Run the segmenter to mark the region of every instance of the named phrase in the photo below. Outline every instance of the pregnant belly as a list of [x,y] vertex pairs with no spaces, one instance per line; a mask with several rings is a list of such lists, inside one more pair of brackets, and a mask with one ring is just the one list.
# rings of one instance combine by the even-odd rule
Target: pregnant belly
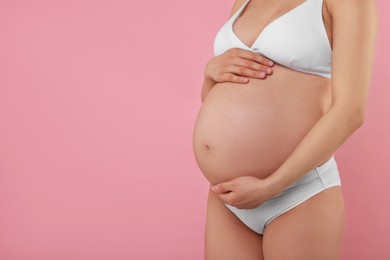
[[274,75],[264,80],[250,79],[250,83],[245,84],[227,83],[219,83],[213,87],[204,101],[199,111],[193,131],[193,149],[196,161],[201,171],[210,183],[217,183],[229,180],[239,176],[248,175],[264,178],[273,173],[291,153],[305,135],[324,113],[330,105],[329,101],[330,94],[328,84],[324,84],[324,78],[314,80],[317,84],[303,84],[295,82],[287,85],[281,74],[278,78]]

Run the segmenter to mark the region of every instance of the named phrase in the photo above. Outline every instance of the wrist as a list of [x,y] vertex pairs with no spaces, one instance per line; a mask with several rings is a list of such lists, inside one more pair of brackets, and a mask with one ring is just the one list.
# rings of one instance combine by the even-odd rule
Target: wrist
[[271,175],[264,179],[264,180],[267,184],[267,187],[270,194],[272,194],[272,196],[274,196],[282,192],[284,188],[281,181],[279,180],[277,175],[273,174],[271,174]]

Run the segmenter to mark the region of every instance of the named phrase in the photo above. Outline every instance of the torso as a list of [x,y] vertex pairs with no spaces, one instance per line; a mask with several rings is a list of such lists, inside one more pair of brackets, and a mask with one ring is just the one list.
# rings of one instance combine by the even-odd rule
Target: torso
[[[329,78],[298,71],[276,64],[273,68],[273,74],[265,79],[250,78],[249,82],[245,84],[231,83],[217,83],[208,94],[201,107],[194,127],[193,138],[193,144],[194,154],[199,167],[210,183],[219,183],[239,176],[250,175],[260,178],[265,178],[274,172],[291,153],[310,129],[331,106],[331,83]],[[290,10],[303,1],[291,0],[287,7],[285,1],[273,2],[266,0],[251,0],[244,12],[234,24],[233,29],[237,36],[248,46],[252,45],[259,33],[268,22]],[[324,25],[331,45],[331,19],[324,5],[323,12]]]

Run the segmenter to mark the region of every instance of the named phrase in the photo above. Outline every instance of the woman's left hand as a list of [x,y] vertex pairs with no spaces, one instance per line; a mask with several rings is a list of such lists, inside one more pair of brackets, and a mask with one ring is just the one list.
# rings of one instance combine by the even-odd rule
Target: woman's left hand
[[241,176],[236,178],[229,181],[213,185],[210,185],[211,190],[217,194],[226,204],[233,206],[239,209],[249,209],[257,207],[267,200],[271,198],[278,193],[272,186],[268,179],[262,179],[252,176]]

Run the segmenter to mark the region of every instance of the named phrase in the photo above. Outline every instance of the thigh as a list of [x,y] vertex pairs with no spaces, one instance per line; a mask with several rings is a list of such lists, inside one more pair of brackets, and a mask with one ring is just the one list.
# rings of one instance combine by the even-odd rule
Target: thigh
[[344,201],[342,191],[340,186],[335,186],[324,190],[279,216],[269,223],[265,229],[263,239],[263,247],[265,259],[268,260],[334,260],[340,259],[342,239],[343,239],[345,215]]
[[205,260],[243,260],[263,260],[262,247],[262,235],[257,234],[243,223],[224,205],[222,200],[213,192],[209,191],[207,206],[207,211],[205,231]]

